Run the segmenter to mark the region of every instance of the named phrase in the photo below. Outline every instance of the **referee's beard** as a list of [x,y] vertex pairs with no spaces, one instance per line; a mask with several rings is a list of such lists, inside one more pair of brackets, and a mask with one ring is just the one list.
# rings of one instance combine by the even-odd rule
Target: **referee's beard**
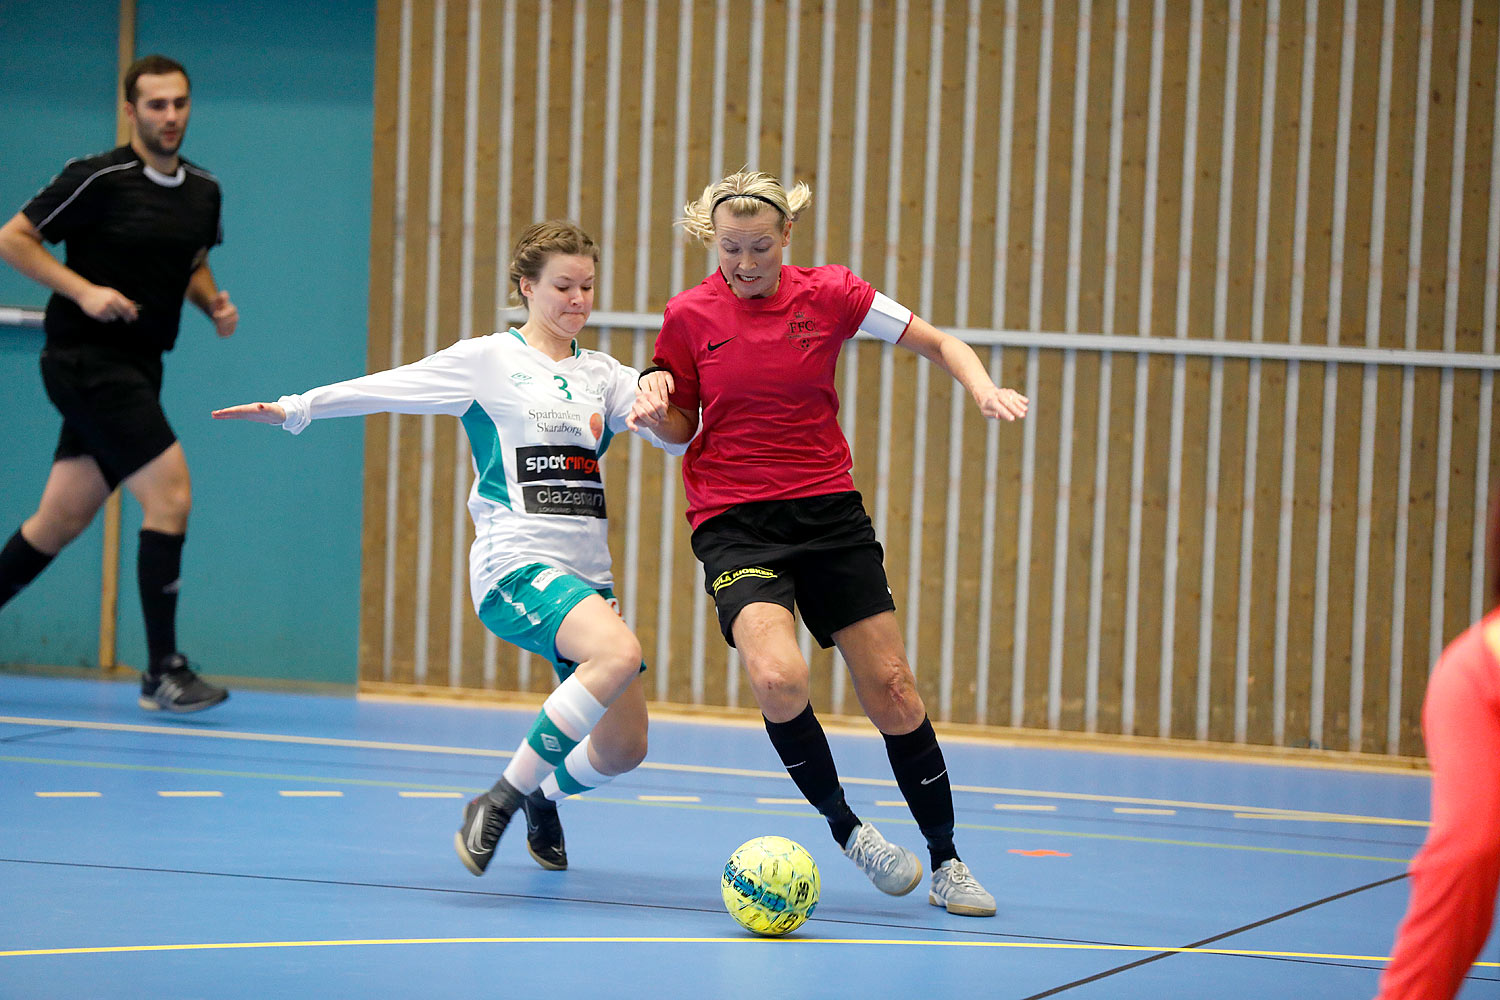
[[168,157],[177,157],[185,134],[185,128],[179,128],[175,140],[169,144],[162,139],[159,132],[148,131],[142,128],[139,133],[140,142],[153,156]]

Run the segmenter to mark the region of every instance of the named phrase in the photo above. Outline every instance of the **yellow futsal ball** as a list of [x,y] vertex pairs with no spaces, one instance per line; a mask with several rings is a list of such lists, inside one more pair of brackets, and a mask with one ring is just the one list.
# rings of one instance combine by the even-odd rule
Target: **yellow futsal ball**
[[819,899],[820,883],[817,866],[810,854],[798,843],[780,836],[764,836],[746,842],[733,853],[726,863],[721,880],[722,897],[729,914],[746,929],[763,936],[781,936],[801,926],[812,913]]

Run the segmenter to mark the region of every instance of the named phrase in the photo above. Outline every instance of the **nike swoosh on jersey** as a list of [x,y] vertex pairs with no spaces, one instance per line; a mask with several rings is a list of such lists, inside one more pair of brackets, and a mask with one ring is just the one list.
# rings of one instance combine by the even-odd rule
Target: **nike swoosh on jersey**
[[737,337],[737,334],[717,344],[710,342],[707,343],[707,350],[712,352],[724,346]]

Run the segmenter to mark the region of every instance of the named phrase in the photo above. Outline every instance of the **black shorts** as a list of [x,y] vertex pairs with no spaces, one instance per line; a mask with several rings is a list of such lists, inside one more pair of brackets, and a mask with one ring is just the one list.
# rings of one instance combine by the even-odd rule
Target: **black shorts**
[[103,351],[93,347],[46,347],[41,351],[40,366],[46,394],[64,418],[53,460],[85,456],[94,458],[111,489],[163,453],[178,439],[162,411],[159,398],[162,382],[162,358],[158,355],[141,356]]
[[805,625],[824,649],[833,646],[833,632],[895,607],[883,566],[883,552],[857,491],[812,497],[739,504],[703,522],[691,535],[692,550],[705,568],[705,589],[714,598],[722,634],[733,647],[732,623],[743,608],[752,603],[772,603],[800,611]]

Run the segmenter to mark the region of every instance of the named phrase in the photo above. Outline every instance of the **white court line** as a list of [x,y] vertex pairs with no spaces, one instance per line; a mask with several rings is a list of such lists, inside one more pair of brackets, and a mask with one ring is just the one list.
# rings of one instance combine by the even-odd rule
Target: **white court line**
[[[7,716],[0,716],[0,725],[64,727],[96,731],[124,732],[192,738],[208,738],[297,745],[389,750],[405,752],[509,759],[513,752],[479,748],[238,731],[188,729],[171,726]],[[953,792],[995,796],[1012,796],[1085,802],[1116,803],[1237,813],[1255,813],[1280,817],[1299,815],[1329,821],[1337,814],[1243,805],[1049,790],[954,784]],[[785,779],[785,772],[691,764],[647,761],[640,766],[642,770],[757,778]],[[1338,822],[1427,827],[1428,821],[1344,814]],[[895,780],[841,775],[843,784],[895,788]],[[1422,772],[1400,770],[1391,773],[1426,778]]]
[[694,803],[702,801],[699,796],[663,795],[649,795],[643,794],[637,796],[637,801],[652,802],[673,802]]
[[800,797],[796,798],[759,797],[754,800],[759,804],[790,805],[795,805],[804,804],[806,800]]
[[1178,811],[1174,809],[1142,808],[1117,807],[1112,810],[1118,814],[1145,815],[1175,815]]

